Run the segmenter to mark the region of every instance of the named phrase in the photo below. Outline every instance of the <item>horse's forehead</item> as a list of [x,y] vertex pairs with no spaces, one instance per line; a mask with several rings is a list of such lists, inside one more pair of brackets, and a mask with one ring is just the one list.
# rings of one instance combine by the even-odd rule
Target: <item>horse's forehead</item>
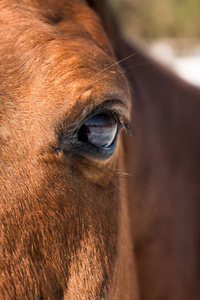
[[[55,1],[47,1],[47,7],[44,6],[44,1],[22,1],[12,6],[3,5],[4,1],[2,1],[1,6],[0,18],[4,29],[0,33],[2,42],[0,52],[0,58],[1,62],[0,71],[1,83],[6,82],[0,86],[4,90],[0,92],[5,93],[4,87],[6,86],[6,98],[10,100],[12,96],[16,98],[22,103],[24,110],[28,108],[32,109],[31,102],[36,109],[39,104],[41,112],[41,103],[48,103],[44,110],[54,109],[55,105],[64,105],[69,104],[68,110],[72,104],[76,104],[77,100],[81,101],[80,95],[95,95],[92,99],[103,99],[105,93],[115,94],[116,89],[123,91],[128,90],[126,81],[122,70],[115,64],[109,49],[110,45],[96,15],[87,6],[84,1],[58,1],[58,7],[54,10]],[[7,20],[10,16],[14,16],[13,21]],[[10,78],[9,83],[6,78]],[[54,13],[55,19],[52,18]]]
[[52,0],[44,1],[46,0],[21,0],[17,1],[11,0],[2,0],[0,3],[0,26],[6,27],[5,24],[12,27],[12,33],[14,33],[14,27],[20,34],[20,28],[23,30],[30,26],[35,29],[36,33],[38,30],[38,39],[40,38],[39,33],[46,32],[49,36],[53,32],[59,34],[63,32],[70,34],[78,31],[81,35],[84,31],[106,52],[111,54],[112,52],[109,42],[103,30],[100,19],[98,17],[94,12],[87,4],[85,0],[74,0],[72,1],[68,0],[64,1],[60,0],[56,1]]
[[[2,0],[0,3],[0,14],[1,42],[1,50],[11,55],[14,50],[15,55],[22,56],[29,51],[30,55],[37,54],[37,49],[41,58],[43,53],[47,57],[52,54],[57,61],[62,57],[55,57],[67,54],[69,58],[75,54],[80,57],[79,53],[84,54],[84,63],[86,64],[85,56],[95,56],[98,48],[110,56],[112,56],[112,52],[110,44],[104,31],[96,14],[86,5],[84,1],[58,1],[58,5],[54,7],[54,1],[45,1],[47,5],[43,5],[44,1],[25,1],[20,1],[12,5],[7,5],[7,1]],[[8,2],[15,3],[11,0],[8,0]],[[99,63],[103,60],[99,58]]]
[[[22,128],[34,133],[36,128],[54,128],[56,124],[72,113],[75,119],[85,107],[89,108],[88,101],[92,102],[93,107],[100,105],[104,101],[113,99],[124,100],[130,99],[128,85],[122,70],[109,52],[109,45],[105,46],[107,42],[106,37],[96,16],[82,1],[67,1],[63,4],[64,16],[55,23],[46,17],[48,9],[34,6],[32,1],[22,1],[12,6],[2,5],[3,0],[0,4],[0,21],[0,38],[2,42],[0,49],[0,111],[7,111],[3,114],[3,126],[7,128],[13,128],[13,121],[19,132]],[[97,37],[102,34],[102,40]],[[11,16],[13,21],[9,21]]]

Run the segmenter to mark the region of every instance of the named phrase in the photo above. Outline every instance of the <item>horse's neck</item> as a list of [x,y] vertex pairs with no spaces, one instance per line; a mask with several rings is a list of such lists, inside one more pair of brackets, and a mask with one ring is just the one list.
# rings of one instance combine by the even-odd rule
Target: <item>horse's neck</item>
[[[133,123],[136,128],[136,138],[125,141],[127,152],[125,159],[127,171],[133,175],[128,182],[129,186],[129,192],[132,235],[134,240],[142,299],[159,299],[157,295],[165,291],[166,298],[175,299],[199,299],[200,294],[198,280],[199,276],[196,265],[199,260],[198,243],[200,234],[199,211],[200,207],[199,200],[199,170],[197,166],[199,160],[200,142],[196,135],[197,131],[200,127],[200,121],[197,113],[200,109],[200,91],[179,79],[149,58],[124,43],[120,42],[121,48],[120,59],[135,53],[132,58],[124,62],[124,66],[127,70],[134,93],[132,116]],[[170,284],[171,289],[167,288]],[[174,298],[170,298],[172,294]]]

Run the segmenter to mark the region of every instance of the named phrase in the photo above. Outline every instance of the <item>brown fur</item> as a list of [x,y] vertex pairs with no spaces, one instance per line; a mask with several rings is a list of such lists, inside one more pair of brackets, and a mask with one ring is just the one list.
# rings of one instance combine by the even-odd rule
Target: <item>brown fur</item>
[[[28,0],[16,1],[0,1],[0,100],[1,180],[0,190],[1,200],[0,219],[1,229],[0,272],[0,299],[114,299],[146,299],[167,299],[174,300],[199,299],[199,199],[199,153],[200,143],[198,137],[200,126],[198,114],[200,91],[188,85],[150,61],[144,54],[137,54],[123,64],[125,68],[134,66],[127,71],[133,92],[131,97],[130,88],[122,68],[118,64],[101,72],[116,61],[106,31],[110,38],[118,59],[137,52],[121,39],[119,32],[114,36],[103,2],[77,0],[73,1],[44,1]],[[120,104],[127,119],[131,113],[136,135],[134,139],[120,132],[115,153],[105,161],[86,158],[73,152],[65,153],[59,150],[60,136],[76,127],[93,110],[103,104],[108,107]],[[141,63],[146,65],[134,68]]]

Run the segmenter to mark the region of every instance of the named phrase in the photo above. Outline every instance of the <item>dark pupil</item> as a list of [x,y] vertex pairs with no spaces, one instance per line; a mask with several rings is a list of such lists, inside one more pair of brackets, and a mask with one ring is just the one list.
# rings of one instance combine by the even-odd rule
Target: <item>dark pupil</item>
[[109,148],[115,140],[115,139],[117,132],[117,123],[113,117],[110,115],[100,114],[93,117],[86,122],[80,129],[78,133],[78,140],[80,141],[87,142],[101,148]]

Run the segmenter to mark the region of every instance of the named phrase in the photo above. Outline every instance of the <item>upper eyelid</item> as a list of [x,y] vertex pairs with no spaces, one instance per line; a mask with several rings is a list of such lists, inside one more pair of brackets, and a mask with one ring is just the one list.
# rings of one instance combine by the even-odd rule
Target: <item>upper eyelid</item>
[[121,102],[117,100],[108,100],[96,107],[91,110],[83,119],[81,123],[83,125],[86,121],[95,116],[99,114],[109,114],[115,118],[117,122],[123,126],[128,132],[132,131],[132,128],[131,123],[126,113],[128,111],[127,110]]
[[104,113],[111,114],[116,120],[125,130],[128,134],[132,135],[134,131],[132,127],[131,123],[127,115],[129,113],[128,112],[125,106],[118,100],[108,100],[97,106],[93,108],[92,109],[89,105],[87,109],[86,107],[86,113],[81,113],[73,119],[77,121],[75,122],[71,122],[70,126],[67,126],[67,118],[57,127],[56,131],[59,136],[59,139],[72,135],[78,132],[81,126],[88,120],[96,115]]

